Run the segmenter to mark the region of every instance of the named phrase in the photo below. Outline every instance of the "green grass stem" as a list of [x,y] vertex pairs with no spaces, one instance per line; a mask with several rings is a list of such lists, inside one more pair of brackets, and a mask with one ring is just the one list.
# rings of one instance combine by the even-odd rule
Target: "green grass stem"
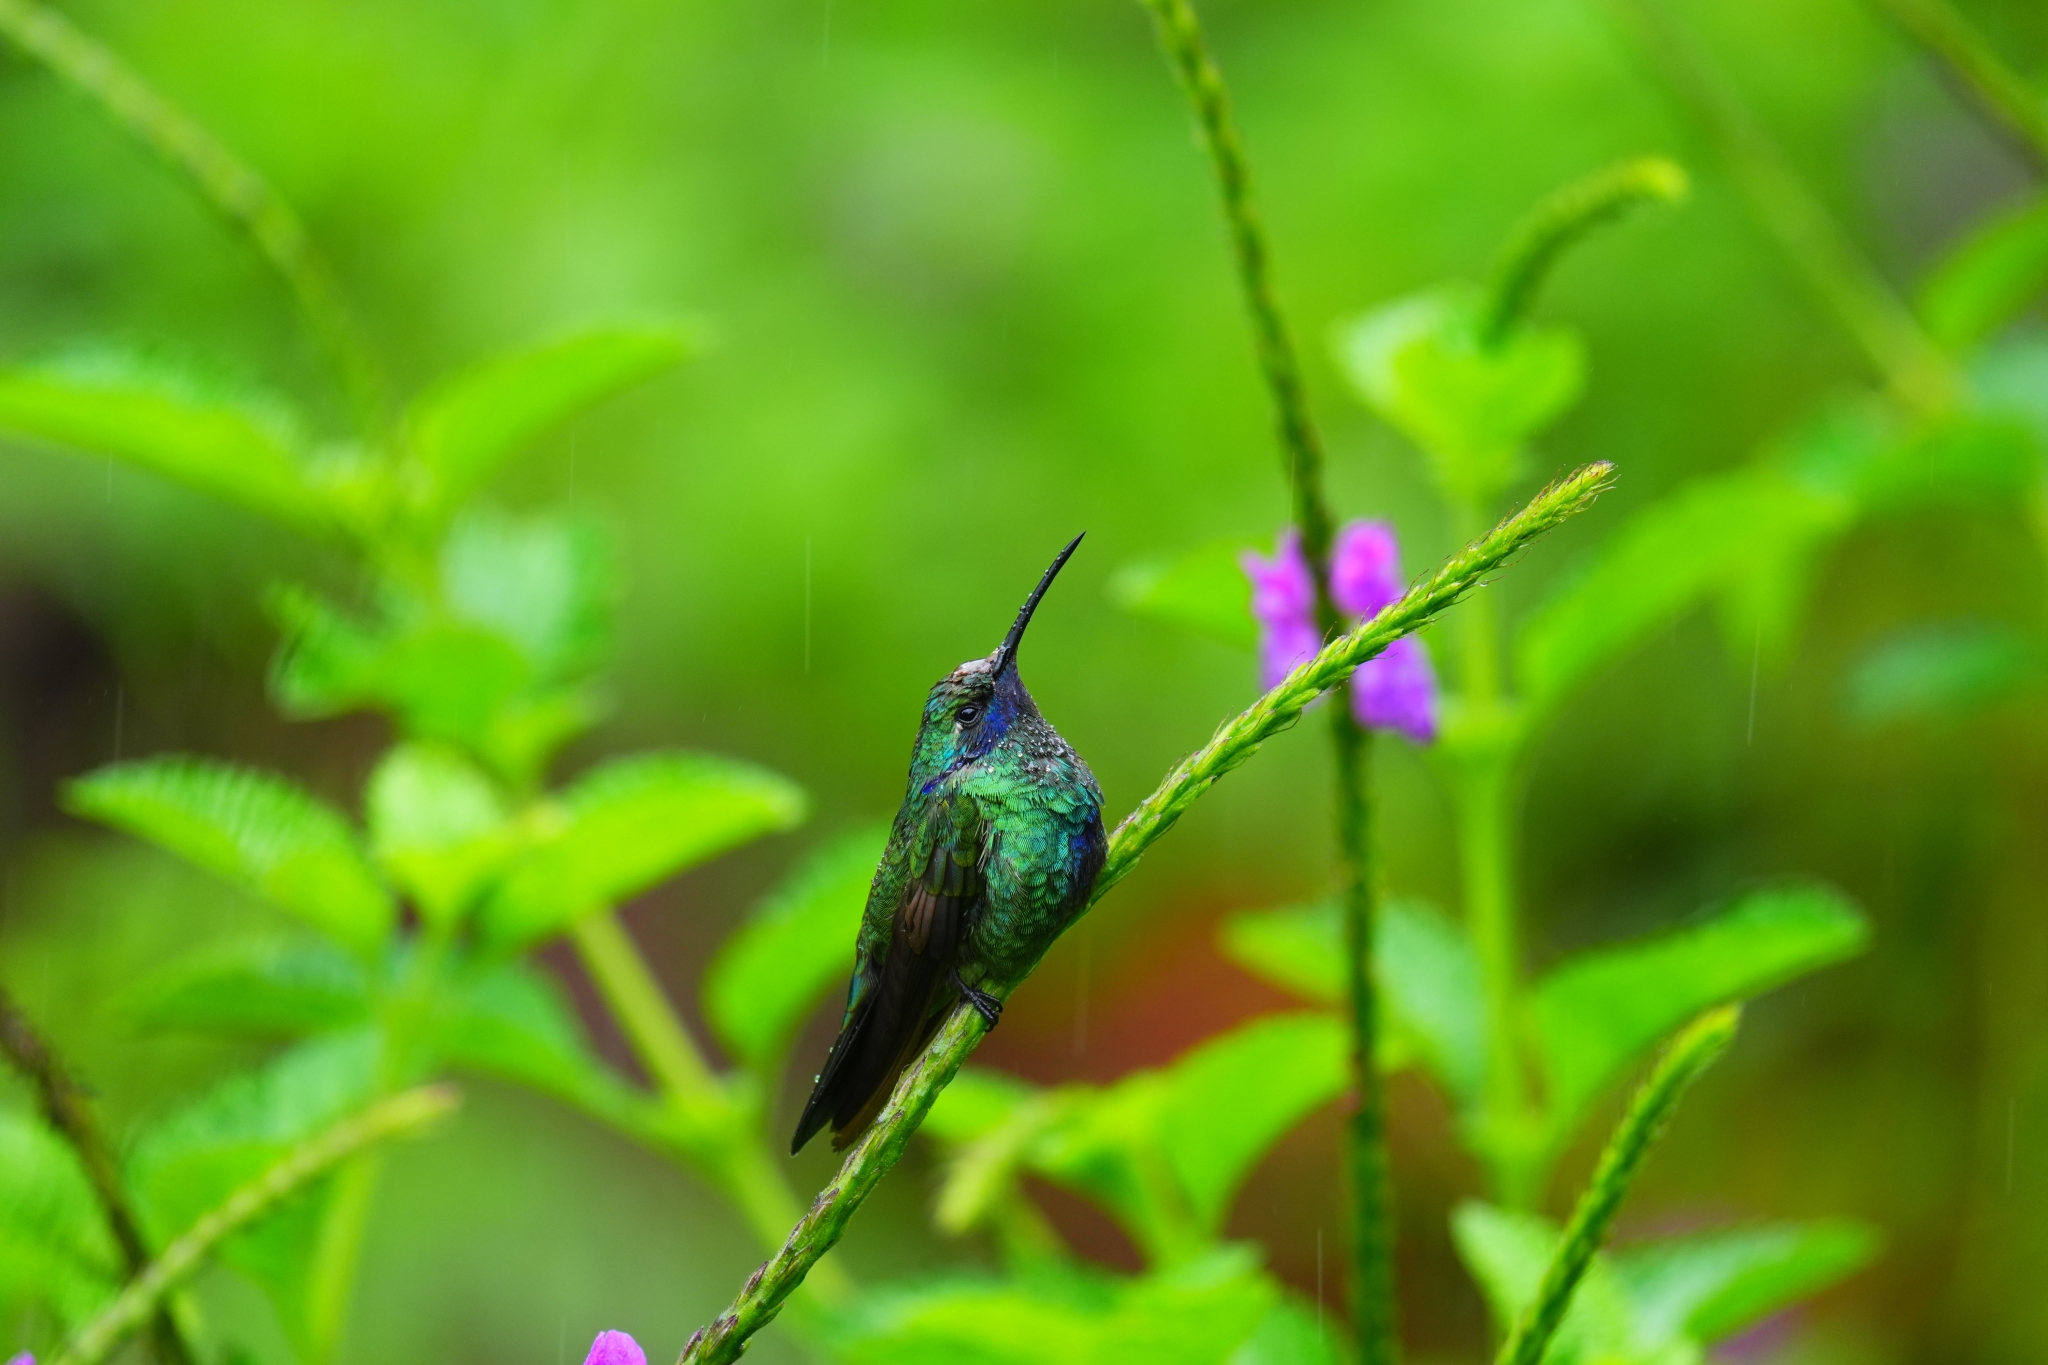
[[459,1100],[454,1088],[438,1084],[419,1087],[380,1101],[302,1144],[195,1222],[124,1288],[115,1300],[77,1332],[52,1365],[97,1365],[127,1336],[153,1314],[166,1295],[191,1276],[220,1242],[263,1218],[312,1181],[374,1144],[417,1133],[450,1114]]
[[1514,230],[1493,271],[1480,325],[1482,343],[1496,346],[1524,319],[1545,279],[1565,252],[1588,234],[1639,206],[1680,201],[1688,191],[1688,180],[1682,168],[1667,158],[1651,156],[1621,161],[1565,186],[1543,199]]
[[1539,1365],[1565,1316],[1577,1287],[1601,1247],[1638,1171],[1688,1088],[1731,1044],[1740,1020],[1740,1006],[1727,1005],[1706,1012],[1680,1032],[1667,1047],[1637,1092],[1602,1154],[1590,1184],[1580,1198],[1529,1307],[1496,1356],[1496,1365]]
[[1930,52],[1951,71],[1981,110],[2013,137],[2038,172],[2048,172],[2048,99],[2005,61],[1982,34],[1949,0],[1877,0],[1878,7],[1907,35]]
[[1607,0],[1610,9],[1660,83],[1706,135],[1744,191],[1760,219],[1897,397],[1911,410],[1927,415],[1944,411],[1953,401],[1960,384],[1947,357],[1924,332],[1914,315],[1867,262],[1702,47],[1659,0]]

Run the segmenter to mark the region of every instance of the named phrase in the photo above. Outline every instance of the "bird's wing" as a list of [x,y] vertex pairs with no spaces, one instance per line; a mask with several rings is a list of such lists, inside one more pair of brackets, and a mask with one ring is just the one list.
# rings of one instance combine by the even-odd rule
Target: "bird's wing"
[[860,963],[849,991],[849,1007],[840,1032],[801,1117],[792,1145],[793,1153],[829,1122],[833,1129],[835,1149],[843,1149],[873,1120],[911,1056],[927,1041],[940,1016],[941,989],[955,965],[973,907],[983,893],[982,866],[988,828],[972,796],[958,790],[939,793],[912,834],[907,883],[886,937],[870,961]]

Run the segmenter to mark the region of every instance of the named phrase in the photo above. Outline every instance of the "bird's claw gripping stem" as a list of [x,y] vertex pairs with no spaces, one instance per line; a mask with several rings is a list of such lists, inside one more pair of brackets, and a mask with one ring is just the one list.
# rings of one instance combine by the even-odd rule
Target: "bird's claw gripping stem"
[[990,1029],[994,1028],[999,1021],[1003,1010],[1003,1002],[991,994],[968,985],[963,981],[956,970],[952,975],[952,983],[962,998],[982,1016]]

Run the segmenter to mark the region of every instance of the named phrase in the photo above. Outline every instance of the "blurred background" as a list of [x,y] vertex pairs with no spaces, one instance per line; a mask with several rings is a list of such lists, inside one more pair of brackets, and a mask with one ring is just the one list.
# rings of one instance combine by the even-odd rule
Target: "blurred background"
[[[1117,567],[1225,538],[1269,539],[1287,514],[1275,450],[1205,166],[1141,9],[1125,0],[760,0],[740,6],[534,0],[92,0],[64,8],[267,174],[308,221],[408,391],[484,354],[621,312],[700,317],[714,343],[700,359],[555,434],[496,484],[511,506],[566,501],[614,529],[626,569],[612,715],[558,770],[644,746],[707,748],[777,768],[814,794],[813,821],[648,896],[628,918],[680,995],[759,889],[820,838],[893,811],[923,691],[956,662],[988,651],[1052,551],[1079,529],[1089,537],[1033,629],[1027,676],[1120,813],[1256,690],[1251,658],[1119,611],[1106,589]],[[1995,705],[1936,724],[1859,724],[1844,701],[1855,659],[1897,626],[1938,614],[2037,622],[2043,564],[2021,512],[1925,511],[1866,524],[1828,556],[1788,658],[1735,657],[1706,618],[1684,620],[1584,690],[1536,759],[1523,829],[1529,963],[1673,923],[1753,879],[1804,873],[1842,886],[1873,918],[1873,951],[1767,1000],[1653,1162],[1623,1230],[1737,1217],[1854,1214],[1885,1230],[1884,1258],[1804,1312],[1840,1360],[2021,1362],[2048,1358],[2048,847],[2039,707]],[[1617,490],[1501,580],[1510,614],[1628,513],[1697,475],[1734,466],[1824,398],[1873,381],[1717,163],[1588,0],[1213,0],[1203,8],[1235,92],[1343,514],[1392,519],[1413,573],[1453,547],[1420,457],[1350,398],[1326,344],[1338,319],[1445,277],[1476,277],[1531,201],[1618,156],[1663,151],[1694,173],[1692,199],[1604,236],[1568,260],[1538,308],[1588,339],[1588,397],[1536,450],[1529,482],[1594,458],[1619,466]],[[176,749],[293,771],[349,804],[384,737],[378,721],[284,722],[265,700],[264,583],[336,570],[285,532],[149,476],[69,452],[0,446],[0,972],[89,1074],[117,1128],[247,1059],[231,1046],[139,1037],[104,1002],[169,950],[259,913],[163,858],[60,815],[57,784],[107,760]],[[451,1130],[395,1154],[346,1355],[352,1361],[574,1361],[596,1327],[624,1325],[665,1351],[721,1305],[758,1253],[718,1200],[666,1165],[528,1095],[480,1086]],[[23,359],[92,338],[144,346],[282,393],[340,432],[346,415],[281,290],[239,239],[78,95],[10,51],[0,64],[0,352]],[[1220,786],[1023,988],[982,1057],[1037,1081],[1114,1078],[1285,1001],[1214,950],[1221,914],[1320,894],[1330,863],[1327,751],[1305,727]],[[1965,228],[2033,192],[2031,168],[1883,18],[1853,0],[1675,4],[1880,270],[1904,291]],[[1393,1089],[1405,1330],[1423,1357],[1476,1352],[1485,1315],[1448,1245],[1446,1210],[1477,1185],[1435,1094],[1406,1080]],[[1335,1108],[1283,1142],[1232,1216],[1307,1293],[1339,1231]],[[1455,906],[1448,805],[1427,753],[1388,741],[1379,774],[1386,885]],[[889,1181],[845,1243],[851,1268],[876,1277],[982,1255],[927,1230],[930,1172],[919,1155]],[[2022,71],[2048,68],[2048,9],[2006,0],[1967,9]],[[1130,1263],[1109,1222],[1074,1201],[1054,1212],[1092,1254]],[[797,1049],[802,1072],[831,1036],[822,1011]],[[829,1169],[815,1150],[796,1169],[807,1190]],[[1552,1211],[1592,1159],[1571,1157]]]

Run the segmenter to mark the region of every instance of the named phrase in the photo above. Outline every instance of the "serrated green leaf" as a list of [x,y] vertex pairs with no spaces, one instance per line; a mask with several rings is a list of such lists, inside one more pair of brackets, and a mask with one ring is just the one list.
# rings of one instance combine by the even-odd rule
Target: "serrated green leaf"
[[[1477,1100],[1486,1067],[1478,965],[1460,928],[1432,906],[1409,899],[1382,904],[1376,922],[1376,971],[1382,1011],[1380,1065],[1389,1072],[1414,1061],[1426,1067],[1461,1104]],[[1341,909],[1335,902],[1232,915],[1223,925],[1224,951],[1247,969],[1310,1000],[1329,1005],[1342,1004],[1347,987]]]
[[610,613],[617,579],[609,545],[596,525],[554,517],[514,517],[473,512],[457,521],[444,545],[440,567],[443,595],[453,617],[464,624],[483,628],[514,644],[538,680],[555,683],[589,672],[601,662],[609,643]]
[[1847,507],[1769,469],[1747,469],[1697,481],[1636,515],[1536,609],[1521,627],[1514,652],[1517,678],[1523,697],[1535,711],[1556,705],[1576,686],[1656,629],[1720,591],[1735,587],[1758,568],[1784,564],[1792,551],[1846,523]]
[[2038,694],[2048,683],[2048,642],[2035,634],[1992,622],[1950,622],[1914,628],[1883,640],[1856,663],[1848,684],[1849,713],[1862,724],[1877,725],[1908,720],[1957,719],[1979,713],[2013,697]]
[[1113,575],[1107,587],[1112,601],[1130,613],[1179,625],[1229,645],[1249,650],[1257,646],[1258,630],[1250,610],[1250,584],[1238,558],[1247,547],[1243,542],[1217,542],[1172,559],[1147,560],[1124,566]]
[[139,357],[104,350],[40,368],[0,370],[0,429],[120,459],[310,533],[331,534],[335,525],[308,480],[299,435],[275,405],[258,405]]
[[485,906],[482,921],[486,936],[502,947],[525,945],[564,931],[583,915],[623,902],[678,873],[762,835],[791,828],[807,814],[807,799],[799,787],[765,769],[732,760],[694,754],[654,754],[619,760],[598,767],[535,812],[527,851],[517,860]]
[[363,854],[349,823],[335,810],[281,778],[193,758],[167,757],[108,766],[68,786],[67,809],[152,843],[249,890],[340,941],[364,952],[375,951],[387,938],[395,921],[395,906]]
[[454,925],[505,865],[516,847],[516,835],[499,790],[490,777],[450,748],[438,745],[405,743],[391,749],[372,774],[366,790],[366,815],[373,853],[392,881],[410,896],[425,923],[445,929]]
[[1000,1280],[978,1277],[953,1277],[868,1293],[846,1318],[835,1341],[846,1361],[905,1365],[1031,1365],[1053,1360],[1081,1365],[1220,1365],[1265,1322],[1282,1295],[1244,1247],[1223,1248],[1173,1269],[1130,1279],[1092,1274],[1044,1274]]
[[432,1015],[429,1046],[438,1057],[450,1065],[526,1085],[631,1131],[646,1133],[660,1124],[659,1105],[629,1084],[594,1054],[585,1032],[558,985],[541,971],[517,961],[457,964],[446,975]]
[[83,1321],[112,1297],[122,1277],[120,1263],[88,1181],[70,1148],[43,1123],[24,1113],[0,1111],[0,1240],[0,1304],[23,1306],[32,1303],[46,1306],[66,1328]]
[[1937,341],[1958,352],[1975,346],[2016,318],[2048,290],[2048,197],[2038,196],[2017,208],[1981,223],[1937,265],[1920,292],[1920,312]]
[[[232,1077],[207,1095],[149,1128],[137,1143],[129,1166],[139,1212],[152,1236],[160,1241],[180,1233],[302,1142],[364,1105],[374,1092],[383,1053],[377,1035],[365,1030],[330,1036],[294,1047],[260,1070]],[[328,1186],[324,1184],[221,1245],[220,1259],[257,1283],[271,1299],[288,1331],[303,1332],[307,1319],[307,1269],[317,1237]]]
[[766,1065],[831,983],[844,981],[851,971],[854,939],[870,886],[888,836],[888,827],[877,825],[843,835],[813,852],[723,943],[707,969],[703,985],[703,1007],[711,1027],[734,1056],[756,1068]]
[[522,351],[499,356],[445,380],[415,402],[405,418],[408,443],[426,477],[426,510],[444,514],[462,501],[511,455],[549,430],[582,411],[681,362],[692,348],[689,334],[674,325],[630,324],[593,328]]
[[1633,1247],[1614,1256],[1614,1267],[1631,1300],[1641,1331],[1652,1340],[1686,1338],[1710,1346],[1772,1314],[1836,1284],[1869,1263],[1877,1253],[1880,1241],[1874,1229],[1842,1219],[1800,1224],[1776,1224],[1703,1233]]
[[1541,979],[1534,992],[1532,1011],[1547,1082],[1546,1137],[1552,1148],[1567,1141],[1593,1100],[1666,1034],[1711,1006],[1748,998],[1863,951],[1869,932],[1862,915],[1838,893],[1816,886],[1791,886],[1752,891],[1709,920],[1653,938],[1581,955]]
[[[1508,1331],[1535,1296],[1561,1232],[1548,1219],[1468,1201],[1455,1208],[1452,1218],[1453,1245],[1482,1290],[1497,1327]],[[1580,1283],[1552,1344],[1543,1358],[1546,1365],[1690,1365],[1697,1357],[1671,1356],[1649,1350],[1637,1337],[1624,1289],[1606,1257],[1597,1255]]]
[[1458,499],[1484,508],[1517,476],[1524,443],[1574,404],[1584,384],[1583,350],[1575,335],[1559,330],[1522,326],[1491,347],[1479,340],[1477,296],[1468,289],[1452,288],[1409,296],[1339,327],[1337,359],[1368,406],[1428,454],[1445,489]]
[[316,718],[371,708],[392,714],[407,735],[451,744],[484,759],[514,784],[531,780],[554,748],[595,719],[596,705],[586,689],[540,687],[514,642],[493,630],[443,617],[426,617],[388,626],[359,622],[308,591],[286,588],[271,593],[268,606],[285,635],[271,670],[271,689],[282,710],[299,718]]
[[235,1035],[286,1038],[354,1026],[367,1020],[371,1006],[370,978],[360,960],[322,940],[302,938],[237,939],[202,950],[149,976],[129,995],[128,1008],[138,1023],[151,1028],[192,1030]]

